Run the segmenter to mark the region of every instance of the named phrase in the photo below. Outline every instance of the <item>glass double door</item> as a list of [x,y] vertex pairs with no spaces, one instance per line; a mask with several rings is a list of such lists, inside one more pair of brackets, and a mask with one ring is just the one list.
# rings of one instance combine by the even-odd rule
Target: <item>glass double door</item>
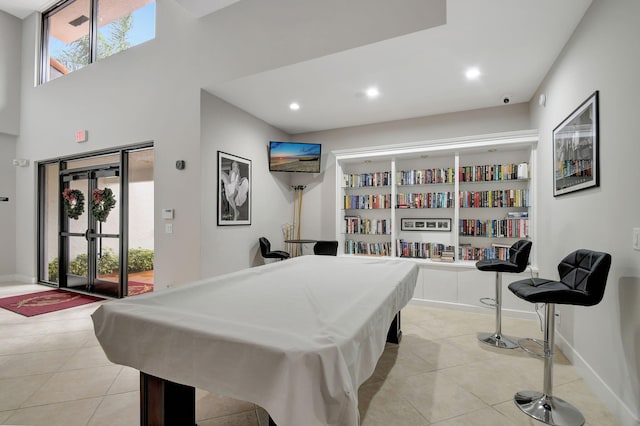
[[59,241],[63,261],[60,265],[60,286],[102,295],[119,298],[127,294],[122,282],[126,282],[126,277],[122,272],[121,265],[126,262],[120,252],[122,248],[120,163],[116,163],[71,170],[64,170],[60,172],[64,211],[61,217]]

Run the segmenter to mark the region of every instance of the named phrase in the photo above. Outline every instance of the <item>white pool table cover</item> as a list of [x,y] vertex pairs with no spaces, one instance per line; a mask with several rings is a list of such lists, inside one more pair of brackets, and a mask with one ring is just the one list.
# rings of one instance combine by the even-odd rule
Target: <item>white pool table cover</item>
[[372,374],[385,346],[387,332],[395,314],[412,298],[418,274],[416,263],[399,259],[316,256],[309,255],[252,268],[156,292],[105,303],[92,315],[96,335],[109,360],[175,382],[254,403],[266,409],[279,426],[322,425],[359,425],[358,388]]

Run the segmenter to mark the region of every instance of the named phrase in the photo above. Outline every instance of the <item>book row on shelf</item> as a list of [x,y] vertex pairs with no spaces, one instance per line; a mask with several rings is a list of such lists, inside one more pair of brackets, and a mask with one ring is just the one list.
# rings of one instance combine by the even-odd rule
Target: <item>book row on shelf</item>
[[391,194],[362,194],[360,195],[348,195],[344,196],[344,209],[385,209],[391,208]]
[[444,253],[446,253],[445,258],[448,259],[454,260],[455,246],[447,245],[441,243],[427,242],[410,242],[400,239],[396,241],[396,253],[401,257],[421,258],[425,259],[440,260],[442,259]]
[[529,189],[498,189],[491,191],[461,191],[459,199],[459,207],[464,208],[489,208],[512,207],[530,207]]
[[521,219],[497,219],[491,220],[459,219],[459,236],[474,236],[498,238],[520,238],[529,236],[529,222],[526,217]]
[[407,170],[396,172],[396,184],[403,185],[437,184],[440,183],[454,183],[455,176],[453,168],[433,168],[435,169],[411,170]]
[[363,242],[359,242],[352,240],[346,240],[344,248],[346,254],[370,255],[383,256],[391,256],[392,252],[391,247],[391,242],[377,242],[373,243]]
[[[529,178],[529,170],[528,163],[518,163],[466,166],[459,167],[457,177],[460,182],[480,182],[512,180],[521,180]],[[396,172],[395,182],[399,185],[414,185],[425,184],[454,183],[456,176],[454,168],[432,168],[430,169],[421,169],[403,170]],[[353,188],[374,186],[387,186],[391,184],[391,171],[355,174],[343,174],[343,187]],[[569,170],[585,170],[586,165],[566,162],[562,169]],[[589,164],[588,170],[592,169]]]
[[473,247],[465,244],[459,246],[458,251],[458,258],[461,260],[476,261],[486,259],[494,259],[507,260],[509,257],[509,246],[505,245],[493,245],[490,247]]
[[345,227],[343,231],[347,234],[357,234],[380,235],[387,235],[391,234],[391,221],[387,219],[372,219],[362,218],[358,216],[345,216],[344,219],[345,223]]
[[455,204],[455,192],[447,192],[415,193],[402,193],[396,194],[396,204],[397,208],[452,208]]
[[[455,261],[455,247],[441,243],[429,242],[411,242],[400,239],[396,240],[396,256],[403,257],[421,259],[429,259],[435,261],[440,261],[451,262]],[[497,259],[504,260],[508,259],[510,245],[494,244],[490,247],[472,247],[471,245],[463,244],[458,247],[458,260],[475,261],[486,259]],[[386,242],[370,243],[345,240],[344,250],[345,254],[360,255],[391,256],[391,242]]]
[[[475,219],[459,219],[459,236],[470,236],[496,238],[526,238],[529,234],[529,222],[527,217],[513,219],[513,218],[483,220]],[[342,231],[346,234],[387,235],[391,235],[391,221],[387,219],[376,219],[362,218],[358,216],[346,216],[344,219],[344,227]]]
[[[530,207],[529,189],[498,189],[491,191],[461,191],[459,198],[459,208],[490,208],[513,207]],[[418,193],[404,193],[396,194],[396,208],[453,208],[455,201],[455,192],[446,192]],[[391,194],[358,194],[358,195],[344,195],[344,209],[378,209],[391,208]]]
[[343,174],[343,187],[353,188],[366,187],[389,186],[391,183],[391,171],[387,171],[383,172],[377,172],[358,174]]
[[458,176],[459,182],[481,182],[490,181],[513,180],[523,180],[529,178],[529,170],[528,163],[524,162],[525,163],[514,164],[514,163],[499,165],[490,165],[468,166],[460,167]]

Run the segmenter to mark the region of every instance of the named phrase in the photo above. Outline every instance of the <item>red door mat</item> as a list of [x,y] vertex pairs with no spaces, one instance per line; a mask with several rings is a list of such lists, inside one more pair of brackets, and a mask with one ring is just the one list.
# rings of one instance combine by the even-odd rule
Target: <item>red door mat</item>
[[50,290],[48,291],[38,292],[4,298],[0,298],[0,307],[22,315],[28,317],[61,310],[94,302],[104,300],[103,298],[59,290]]

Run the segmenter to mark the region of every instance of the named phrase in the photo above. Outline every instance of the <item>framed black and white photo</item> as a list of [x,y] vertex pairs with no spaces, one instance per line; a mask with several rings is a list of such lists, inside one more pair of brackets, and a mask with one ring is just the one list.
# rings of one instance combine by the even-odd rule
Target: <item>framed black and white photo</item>
[[451,219],[445,218],[401,218],[401,231],[432,231],[451,232]]
[[223,152],[218,151],[218,176],[217,221],[219,226],[230,225],[251,225],[251,160]]
[[599,186],[599,165],[598,150],[599,146],[598,101],[598,91],[596,91],[553,130],[554,196],[561,195],[580,190]]

